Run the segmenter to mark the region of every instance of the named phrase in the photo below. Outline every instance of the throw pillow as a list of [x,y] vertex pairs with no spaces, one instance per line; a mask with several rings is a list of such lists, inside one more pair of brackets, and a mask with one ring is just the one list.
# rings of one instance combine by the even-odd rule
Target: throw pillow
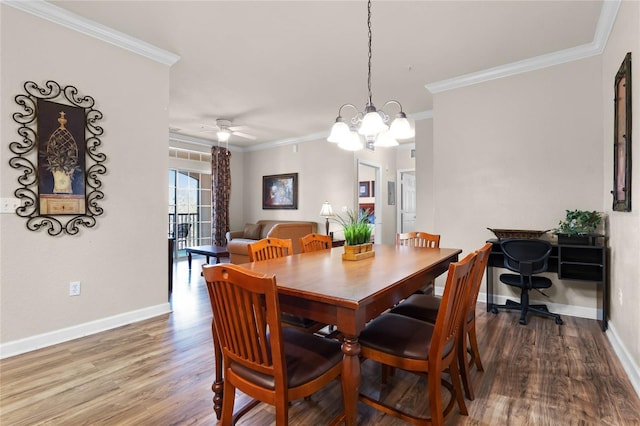
[[259,224],[246,224],[244,229],[244,233],[243,238],[248,239],[260,240],[261,225]]

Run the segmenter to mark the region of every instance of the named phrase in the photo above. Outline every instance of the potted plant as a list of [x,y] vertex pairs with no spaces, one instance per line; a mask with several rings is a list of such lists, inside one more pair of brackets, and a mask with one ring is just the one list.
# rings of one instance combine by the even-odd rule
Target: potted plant
[[342,226],[345,242],[343,259],[354,260],[361,258],[369,257],[373,255],[373,245],[370,241],[372,228],[369,222],[371,215],[370,209],[360,209],[357,213],[353,210],[347,210],[345,217],[337,215],[335,221]]
[[594,233],[602,219],[602,215],[598,212],[594,211],[576,210],[566,210],[566,216],[564,220],[560,221],[558,227],[553,230],[558,236],[558,244],[570,244],[587,245],[593,242]]

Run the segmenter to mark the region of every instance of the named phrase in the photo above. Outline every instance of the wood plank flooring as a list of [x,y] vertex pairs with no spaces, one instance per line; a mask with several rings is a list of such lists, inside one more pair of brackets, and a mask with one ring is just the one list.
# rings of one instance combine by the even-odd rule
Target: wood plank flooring
[[[196,257],[193,272],[189,273],[185,261],[178,262],[174,277],[173,313],[0,361],[0,425],[215,425],[217,421],[213,413],[211,385],[214,375],[210,322],[211,314],[205,287],[198,270],[203,259]],[[470,416],[461,416],[455,408],[446,425],[640,425],[640,401],[604,334],[595,320],[564,317],[565,325],[559,326],[552,320],[532,316],[527,326],[518,325],[518,313],[501,312],[496,316],[484,311],[484,305],[478,305],[478,333],[485,372],[472,371],[476,400],[467,402]],[[383,395],[386,401],[421,410],[426,406],[426,384],[424,379],[399,370],[387,386],[379,385],[379,366],[367,360],[362,366],[363,376],[362,390],[375,396]],[[340,385],[335,382],[308,400],[295,401],[290,410],[290,424],[295,425],[325,425],[342,407]],[[359,425],[399,425],[405,423],[380,413],[364,404],[359,404]],[[273,408],[262,403],[241,420],[240,425],[275,425]],[[236,410],[246,402],[246,397],[238,394]]]

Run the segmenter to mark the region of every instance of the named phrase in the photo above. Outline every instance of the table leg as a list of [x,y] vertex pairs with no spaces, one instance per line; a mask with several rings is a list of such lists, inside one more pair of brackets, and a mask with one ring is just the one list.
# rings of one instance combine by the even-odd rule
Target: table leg
[[344,354],[342,368],[342,389],[344,402],[345,416],[345,424],[348,426],[357,424],[357,408],[359,397],[359,390],[361,378],[360,362],[359,357],[361,350],[360,344],[355,336],[345,336],[342,346],[342,350]]
[[214,349],[215,365],[215,380],[211,387],[214,394],[213,401],[213,408],[217,419],[220,420],[222,411],[223,393],[223,383],[222,354],[219,342],[216,335],[212,320],[212,332]]
[[188,269],[191,270],[192,260],[192,255],[191,251],[188,251]]
[[209,264],[210,260],[210,255],[206,255],[206,263]]

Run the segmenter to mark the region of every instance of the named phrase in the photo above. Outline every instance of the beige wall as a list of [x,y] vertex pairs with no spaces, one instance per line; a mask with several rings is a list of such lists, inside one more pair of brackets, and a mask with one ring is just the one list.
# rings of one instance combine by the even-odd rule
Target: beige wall
[[[530,229],[546,230],[555,227],[568,209],[602,210],[603,187],[601,97],[601,60],[595,57],[434,95],[434,153],[433,176],[435,215],[435,230],[447,238],[447,244],[469,251],[481,246],[486,239],[495,237],[485,228]],[[554,303],[584,307],[596,310],[595,286],[564,280],[557,283],[547,292]],[[507,286],[496,284],[495,288],[505,294],[511,294]],[[420,195],[423,175],[419,175],[418,191]]]
[[[601,153],[604,159],[603,194],[603,208],[608,212],[609,220],[611,263],[611,328],[619,336],[635,365],[636,370],[640,375],[640,333],[637,328],[640,323],[640,264],[639,260],[640,244],[640,149],[638,149],[640,138],[640,66],[638,66],[640,57],[640,3],[626,1],[621,4],[614,27],[603,56],[602,89],[604,126],[601,138],[604,142]],[[632,174],[632,212],[613,212],[611,192],[613,185],[613,86],[615,76],[623,59],[627,52],[632,52],[632,100],[633,106],[632,129],[633,160]]]
[[[167,148],[169,79],[168,67],[1,4],[1,139],[0,195],[11,198],[17,186],[18,171],[8,167],[9,143],[18,139],[17,126],[11,115],[19,109],[13,97],[23,92],[23,84],[30,80],[42,85],[48,80],[77,87],[81,94],[91,95],[105,118],[100,123],[104,128],[101,151],[107,156],[107,174],[101,178],[105,198],[98,203],[105,210],[94,228],[82,228],[77,235],[52,237],[43,231],[27,231],[25,219],[13,214],[0,214],[0,342],[4,344],[104,319],[125,315],[129,319],[167,311],[167,246],[166,235],[167,171],[168,167]],[[68,296],[70,281],[82,282],[81,297]],[[117,317],[110,324],[119,323]]]

